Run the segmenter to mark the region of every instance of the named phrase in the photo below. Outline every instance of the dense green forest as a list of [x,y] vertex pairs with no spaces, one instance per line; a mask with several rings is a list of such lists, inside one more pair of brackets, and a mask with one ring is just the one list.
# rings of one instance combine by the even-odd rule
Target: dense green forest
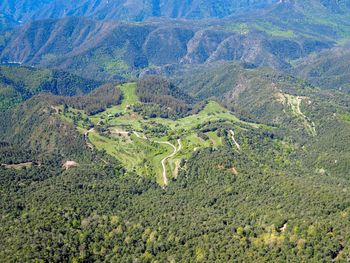
[[102,84],[101,82],[85,79],[66,72],[46,69],[39,69],[28,67],[12,65],[13,66],[0,66],[0,110],[11,108],[19,103],[28,99],[34,95],[43,92],[48,92],[53,94],[65,96],[82,95],[88,93]]
[[[167,188],[162,188],[154,177],[138,175],[138,170],[129,170],[117,156],[109,153],[108,143],[104,149],[87,147],[85,133],[80,131],[80,124],[86,117],[103,139],[114,138],[104,133],[114,127],[113,121],[119,125],[135,114],[140,114],[141,121],[145,116],[132,107],[131,103],[145,107],[149,104],[171,107],[173,101],[188,101],[189,95],[173,92],[175,85],[158,78],[150,78],[137,84],[120,86],[116,84],[106,85],[85,96],[71,97],[53,96],[48,94],[36,96],[2,115],[1,123],[8,123],[2,128],[0,150],[1,228],[0,261],[43,262],[225,262],[233,261],[258,262],[315,262],[346,261],[349,254],[350,225],[348,165],[348,150],[344,144],[334,139],[325,143],[326,139],[332,138],[329,125],[346,136],[349,126],[347,118],[348,98],[337,94],[319,95],[314,104],[315,109],[303,106],[304,113],[322,123],[316,123],[318,138],[306,132],[292,137],[286,136],[283,129],[265,124],[237,121],[212,101],[198,113],[179,119],[170,120],[162,116],[143,120],[148,127],[141,126],[147,136],[172,139],[172,130],[177,130],[185,151],[187,146],[186,135],[201,142],[202,147],[182,156],[177,175],[169,177]],[[146,84],[159,92],[148,93],[142,90]],[[330,118],[335,109],[343,118],[339,120]],[[177,126],[186,120],[191,128],[187,130]],[[232,139],[229,131],[234,131],[239,148]],[[75,165],[67,168],[64,163],[74,160]],[[105,112],[117,112],[106,120]],[[197,120],[195,116],[202,116],[207,111],[207,117]],[[96,124],[102,118],[104,124]],[[304,143],[306,135],[310,143]],[[88,137],[93,144],[98,142]],[[135,142],[141,139],[130,137]],[[317,112],[320,106],[324,112]],[[319,155],[323,151],[328,155]]]
[[226,262],[303,262],[307,263],[350,262],[350,39],[350,0],[201,0],[181,1],[158,0],[78,1],[56,0],[1,0],[0,5],[0,263],[80,263],[103,262],[129,263]]
[[118,163],[104,154],[85,152],[79,159],[80,166],[64,171],[57,159],[43,160],[41,166],[18,171],[1,168],[1,207],[3,216],[1,220],[1,258],[6,262],[10,261],[93,262],[99,261],[114,262],[168,262],[225,262],[233,260],[254,262],[258,261],[327,262],[334,260],[345,261],[349,245],[349,183],[343,180],[305,172],[297,162],[285,163],[279,161],[281,155],[290,158],[290,148],[281,149],[270,135],[258,133],[239,135],[245,137],[244,152],[236,153],[226,141],[222,148],[215,150],[209,148],[196,153],[183,165],[178,179],[173,180],[165,192],[151,180],[132,174],[126,175]]
[[203,103],[197,103],[194,98],[183,92],[170,82],[162,77],[150,76],[140,79],[138,82],[136,93],[143,105],[136,105],[134,110],[142,112],[146,116],[150,117],[175,118],[183,117],[189,114],[198,113],[199,110],[203,108]]

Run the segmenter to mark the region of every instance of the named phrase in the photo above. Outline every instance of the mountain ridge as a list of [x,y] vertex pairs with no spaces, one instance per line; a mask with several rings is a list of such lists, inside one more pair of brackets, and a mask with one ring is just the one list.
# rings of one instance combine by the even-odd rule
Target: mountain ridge
[[304,1],[294,0],[261,0],[245,1],[241,0],[235,1],[226,0],[212,1],[195,0],[190,2],[176,1],[154,0],[141,1],[137,0],[112,2],[107,0],[100,1],[92,0],[86,0],[77,2],[50,0],[39,0],[41,1],[25,0],[17,1],[14,3],[10,0],[4,0],[0,5],[0,11],[11,17],[18,22],[26,22],[40,19],[51,18],[61,18],[67,16],[83,16],[92,17],[98,19],[114,19],[136,21],[141,21],[153,17],[182,18],[192,19],[215,18],[221,18],[230,16],[241,13],[248,13],[256,10],[273,7],[280,5],[293,5],[300,9],[305,9],[307,5],[315,10],[326,10],[329,12],[337,14],[345,14],[350,8],[350,2],[347,0],[341,2],[334,0],[309,0],[305,6]]
[[26,0],[12,4],[10,0],[6,0],[0,5],[0,9],[10,15],[16,20],[22,20],[23,23],[28,21],[48,18],[60,18],[66,16],[84,16],[93,17],[99,19],[115,19],[137,21],[141,21],[153,17],[184,18],[196,19],[216,17],[222,17],[230,15],[243,9],[249,10],[253,8],[260,8],[279,2],[276,0],[263,0],[245,1],[241,0],[237,1],[220,0],[215,2],[209,1],[198,0],[187,2],[156,0],[141,1],[137,0],[129,1],[120,1],[116,2],[104,0],[105,1],[85,0],[81,2],[62,1],[52,0],[43,0],[39,2],[31,0]]
[[[179,22],[174,25],[169,22],[132,23],[113,21],[97,21],[84,18],[65,18],[60,20],[48,20],[32,22],[19,28],[7,39],[0,56],[1,62],[16,61],[30,65],[45,67],[51,67],[71,71],[78,74],[84,74],[100,78],[118,78],[133,71],[138,72],[153,66],[160,67],[171,65],[211,63],[220,60],[239,60],[243,62],[275,68],[290,68],[289,60],[299,58],[316,51],[334,46],[334,42],[326,40],[303,37],[299,39],[277,35],[272,37],[263,31],[254,30],[248,33],[235,32],[220,25],[210,27],[201,23],[193,23]],[[84,64],[84,72],[80,65]],[[284,48],[275,48],[282,45]]]

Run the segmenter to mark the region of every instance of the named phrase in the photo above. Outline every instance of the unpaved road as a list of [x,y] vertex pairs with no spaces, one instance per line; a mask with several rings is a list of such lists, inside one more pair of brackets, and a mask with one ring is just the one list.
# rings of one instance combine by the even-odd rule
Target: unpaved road
[[[179,139],[177,140],[178,144],[178,148],[170,142],[156,141],[153,142],[160,144],[165,144],[170,146],[174,149],[173,153],[168,156],[164,157],[161,162],[163,170],[163,178],[164,186],[166,187],[168,184],[168,180],[166,168],[166,161],[174,156],[178,152],[182,149],[181,139]],[[136,135],[135,136],[141,139],[147,140],[148,139],[146,136],[135,131],[132,132]]]
[[94,149],[94,146],[89,142],[88,135],[89,133],[94,131],[94,128],[89,129],[88,131],[86,131],[84,135],[85,141],[87,145],[90,149]]
[[147,140],[147,137],[144,135],[142,134],[141,136],[138,132],[134,131],[132,132],[136,135],[135,136],[141,139],[143,139]]
[[33,164],[33,162],[26,162],[26,163],[10,164],[1,164],[0,162],[0,166],[4,166],[7,169],[13,169],[20,170],[25,168],[26,169],[32,168]]
[[177,141],[179,146],[177,150],[178,153],[182,148],[181,139],[178,139]]
[[239,151],[241,150],[241,148],[237,141],[235,139],[235,134],[233,130],[230,130],[231,137],[234,143]]
[[162,159],[161,163],[163,168],[163,177],[164,185],[166,186],[168,185],[168,181],[166,169],[166,161],[174,156],[175,156],[176,153],[181,150],[182,146],[181,141],[179,138],[177,141],[179,145],[178,149],[177,150],[176,146],[169,142],[154,141],[156,142],[154,143],[165,144],[171,146],[174,150],[174,152],[170,155]]

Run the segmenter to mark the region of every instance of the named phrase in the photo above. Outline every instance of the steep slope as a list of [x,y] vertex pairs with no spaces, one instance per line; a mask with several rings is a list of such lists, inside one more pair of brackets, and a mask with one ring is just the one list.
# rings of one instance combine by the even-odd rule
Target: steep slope
[[338,47],[315,54],[306,57],[295,63],[295,67],[294,71],[302,78],[306,79],[315,85],[328,89],[337,89],[345,92],[350,94],[350,65],[349,67],[350,53],[349,46],[342,47]]
[[[350,127],[349,123],[350,103],[350,97],[345,94],[316,88],[304,81],[269,69],[248,69],[235,64],[220,63],[215,65],[194,69],[188,69],[180,72],[175,82],[180,88],[185,90],[195,97],[203,99],[214,98],[230,109],[242,119],[269,125],[276,127],[275,134],[284,138],[288,137],[304,146],[307,161],[304,165],[313,169],[327,170],[332,175],[340,174],[347,177],[348,162],[350,146],[343,143],[349,141]],[[325,154],[320,155],[321,151]]]
[[310,0],[306,1],[294,0],[262,0],[246,1],[242,0],[234,1],[225,0],[213,1],[193,0],[195,1],[182,1],[150,0],[144,1],[136,0],[128,1],[124,0],[120,1],[107,1],[85,0],[77,2],[57,0],[42,0],[38,1],[30,0],[23,0],[14,2],[10,0],[4,0],[0,5],[0,11],[6,15],[11,17],[16,21],[21,21],[25,22],[33,20],[52,18],[60,18],[68,16],[86,16],[98,19],[118,19],[140,21],[152,17],[181,18],[193,19],[218,18],[230,16],[242,13],[247,14],[253,11],[272,7],[285,4],[293,4],[303,11],[307,12],[312,9],[321,14],[325,12],[332,14],[343,15],[347,13],[350,5],[348,0],[341,1],[331,0]]
[[226,24],[215,24],[209,28],[206,23],[172,22],[134,23],[104,22],[91,20],[83,18],[67,18],[60,20],[48,20],[30,23],[16,30],[7,42],[0,56],[2,62],[17,61],[26,64],[57,68],[70,71],[87,77],[102,78],[120,78],[124,76],[128,76],[130,72],[136,74],[145,69],[160,67],[166,71],[169,65],[210,63],[221,60],[238,60],[258,66],[262,65],[277,68],[290,68],[289,61],[305,56],[311,52],[332,46],[333,42],[304,37],[297,38],[290,38],[283,36],[271,36],[265,32],[254,30],[249,33],[232,31]]
[[[302,95],[304,88],[310,91],[314,88],[305,82],[268,68],[259,68],[253,67],[249,64],[240,64],[234,63],[221,62],[192,69],[189,67],[181,70],[175,74],[175,82],[180,89],[184,89],[193,96],[201,99],[216,98],[243,117],[250,118],[256,122],[264,123],[270,125],[284,127],[289,123],[289,125],[294,117],[291,107],[288,111],[287,99],[284,95],[289,94],[293,96]],[[298,121],[294,124],[298,125]]]
[[88,93],[89,92],[102,84],[97,81],[85,79],[65,72],[55,70],[41,69],[19,66],[0,66],[0,110],[12,107],[17,104],[41,92],[49,92],[57,95],[70,96]]
[[[342,7],[344,12],[340,14],[335,12],[321,4],[319,0],[299,1],[292,0],[294,1],[284,1],[277,5],[272,6],[256,13],[252,12],[247,14],[235,16],[231,18],[232,24],[228,25],[232,30],[244,32],[248,32],[253,29],[257,29],[262,30],[273,36],[284,36],[290,38],[299,38],[305,36],[316,39],[321,39],[343,43],[350,39],[350,25],[349,21],[350,17],[347,9]],[[339,1],[330,1],[336,3]]]
[[2,113],[0,120],[2,124],[0,128],[0,141],[9,143],[27,150],[31,149],[33,153],[32,159],[38,159],[46,155],[59,155],[57,156],[74,155],[85,150],[83,137],[76,132],[73,126],[54,116],[55,110],[53,107],[56,103],[49,95],[39,95],[8,111]]
[[[66,108],[73,107],[80,110],[84,110],[88,114],[93,115],[105,110],[109,107],[120,103],[122,95],[119,89],[115,88],[115,84],[106,84],[85,95],[67,96],[59,96],[48,93],[37,94],[33,93],[34,96],[21,103],[0,113],[0,141],[19,148],[33,151],[33,158],[39,157],[41,158],[48,154],[53,155],[60,159],[83,154],[88,150],[85,137],[77,131],[75,125],[76,119],[70,123],[67,119],[59,117],[59,112],[64,112]],[[6,97],[11,99],[11,94]]]
[[1,33],[7,30],[11,29],[17,25],[19,24],[15,21],[9,16],[5,14],[0,11],[0,33]]

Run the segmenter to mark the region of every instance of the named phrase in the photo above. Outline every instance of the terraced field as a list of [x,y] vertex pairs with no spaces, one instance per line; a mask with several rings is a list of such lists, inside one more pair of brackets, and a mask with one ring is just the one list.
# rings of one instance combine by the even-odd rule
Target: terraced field
[[[209,101],[202,111],[196,114],[175,120],[160,118],[146,118],[133,111],[133,106],[140,103],[135,93],[136,88],[136,84],[130,83],[119,86],[123,94],[123,99],[121,104],[109,108],[103,112],[89,117],[85,112],[70,108],[62,117],[66,120],[73,122],[74,116],[80,115],[80,121],[74,122],[80,132],[85,134],[89,143],[99,150],[104,150],[109,154],[121,161],[126,168],[128,172],[133,172],[143,176],[150,176],[155,177],[160,185],[166,186],[170,179],[176,177],[179,171],[181,161],[190,158],[194,151],[207,147],[211,147],[216,148],[222,145],[223,138],[218,136],[217,132],[210,131],[203,134],[208,138],[204,139],[198,136],[198,127],[205,123],[214,122],[218,121],[246,125],[252,128],[259,128],[257,124],[243,122],[226,109],[214,101]],[[91,126],[96,127],[89,130],[85,127],[87,118]],[[177,150],[174,152],[174,145]],[[81,121],[83,118],[85,122]],[[179,144],[180,139],[181,147]]]

